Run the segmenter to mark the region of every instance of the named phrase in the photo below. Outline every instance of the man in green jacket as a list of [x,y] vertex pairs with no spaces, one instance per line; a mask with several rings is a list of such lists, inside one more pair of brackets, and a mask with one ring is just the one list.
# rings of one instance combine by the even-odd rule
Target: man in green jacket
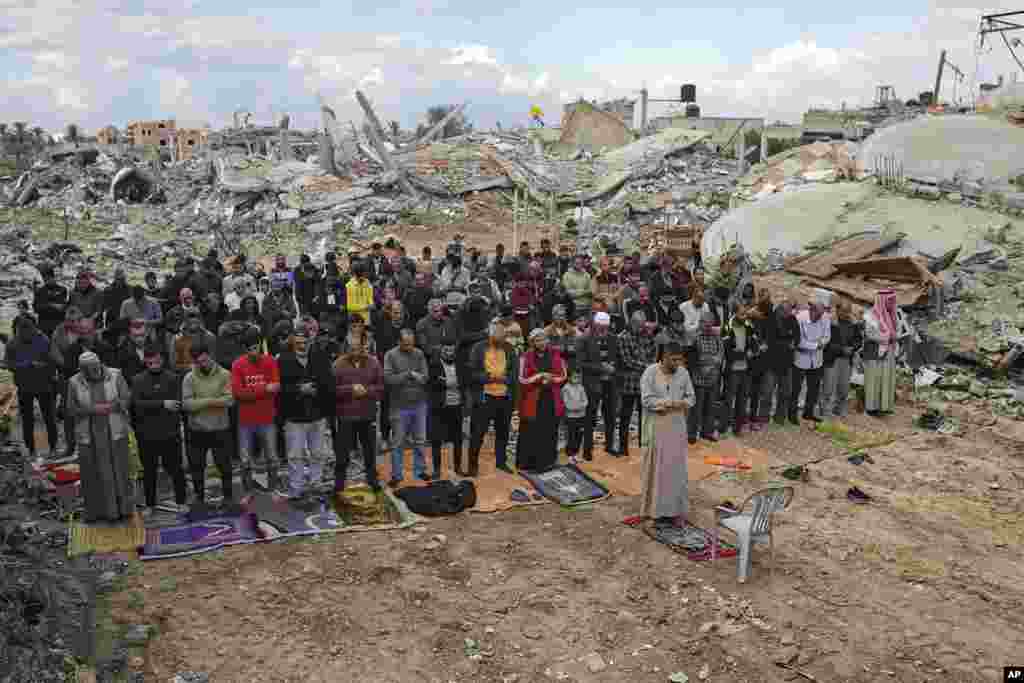
[[188,416],[188,457],[191,476],[196,497],[200,502],[205,501],[205,479],[207,451],[213,451],[214,459],[221,473],[223,504],[228,505],[232,500],[232,461],[233,443],[230,425],[229,409],[234,403],[231,385],[231,373],[216,363],[210,349],[201,341],[190,349],[195,368],[185,375],[182,386],[182,409]]
[[585,270],[585,260],[583,256],[577,255],[572,269],[565,273],[562,278],[562,285],[573,301],[576,315],[585,315],[589,318],[592,305],[592,282],[590,274]]

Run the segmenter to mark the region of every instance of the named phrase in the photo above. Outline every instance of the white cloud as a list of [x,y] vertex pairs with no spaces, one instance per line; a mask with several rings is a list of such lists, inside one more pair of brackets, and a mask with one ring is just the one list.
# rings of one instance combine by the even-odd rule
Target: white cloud
[[452,57],[444,62],[445,64],[458,65],[474,64],[495,66],[498,62],[494,56],[490,47],[483,45],[464,45],[454,48]]
[[[630,64],[630,51],[621,52],[615,65],[580,75],[575,66],[591,57],[587,36],[565,35],[567,54],[575,55],[573,64],[508,62],[502,51],[473,38],[470,21],[449,23],[444,43],[424,44],[425,37],[389,32],[356,33],[312,28],[302,36],[282,34],[259,16],[204,16],[180,3],[147,0],[131,15],[122,0],[0,0],[3,16],[0,49],[24,76],[8,80],[0,94],[0,106],[9,116],[58,130],[65,124],[65,111],[73,111],[86,129],[151,115],[190,116],[223,124],[240,101],[251,111],[288,110],[295,126],[317,125],[316,92],[323,92],[344,120],[362,118],[351,91],[364,87],[383,118],[412,121],[427,100],[440,97],[474,102],[473,117],[480,126],[495,120],[524,122],[528,104],[538,104],[553,118],[561,101],[634,97],[645,82],[653,98],[676,98],[683,81],[697,84],[699,106],[706,114],[781,117],[796,121],[809,105],[850,106],[871,102],[876,84],[892,84],[903,100],[931,89],[939,50],[948,48],[950,61],[972,76],[975,62],[973,39],[981,11],[960,0],[935,0],[909,33],[848,34],[841,42],[827,41],[811,29],[801,38],[730,63],[678,64]],[[980,54],[978,80],[992,80],[1017,68],[996,36]],[[407,11],[424,16],[453,11],[452,0],[415,0]],[[123,111],[120,83],[150,89],[150,97]],[[243,87],[219,95],[208,81]],[[986,11],[1016,9],[1008,0]],[[113,53],[95,49],[107,39]],[[943,94],[952,94],[952,80],[945,81]],[[657,115],[660,106],[651,104],[650,115]]]

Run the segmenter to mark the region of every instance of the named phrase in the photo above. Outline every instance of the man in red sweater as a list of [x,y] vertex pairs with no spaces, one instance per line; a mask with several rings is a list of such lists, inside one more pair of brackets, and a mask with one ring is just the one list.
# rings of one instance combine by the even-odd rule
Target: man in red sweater
[[251,457],[254,440],[259,439],[267,467],[270,487],[275,490],[279,489],[275,426],[275,399],[280,390],[280,375],[277,363],[271,355],[263,353],[260,334],[254,328],[245,332],[244,343],[247,353],[233,362],[231,370],[232,392],[238,404],[238,428],[239,452],[242,468],[242,484],[247,499],[254,489]]

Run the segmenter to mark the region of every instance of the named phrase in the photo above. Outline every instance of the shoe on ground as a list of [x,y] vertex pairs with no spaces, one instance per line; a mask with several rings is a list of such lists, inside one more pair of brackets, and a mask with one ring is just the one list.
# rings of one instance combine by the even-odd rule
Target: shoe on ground
[[847,492],[847,498],[855,503],[864,504],[871,500],[870,496],[862,491],[857,487],[852,487]]
[[711,433],[713,434],[704,435],[704,437],[703,437],[706,441],[713,442],[718,442],[718,438],[716,433]]
[[591,454],[585,454],[583,457],[584,460],[588,462],[593,461],[593,455]]
[[431,474],[427,472],[424,472],[417,475],[417,478],[422,481],[428,482],[432,481],[433,478]]
[[792,417],[788,419],[789,423],[796,426],[800,426],[800,424],[801,424],[799,419],[795,417]]
[[819,423],[823,422],[822,418],[820,418],[815,415],[804,415],[803,418],[804,420],[808,420],[815,423]]
[[688,442],[691,446],[692,445],[696,444],[698,440],[696,437],[688,437]]
[[396,488],[402,484],[403,479],[397,479],[393,478],[389,480],[387,485],[391,488]]

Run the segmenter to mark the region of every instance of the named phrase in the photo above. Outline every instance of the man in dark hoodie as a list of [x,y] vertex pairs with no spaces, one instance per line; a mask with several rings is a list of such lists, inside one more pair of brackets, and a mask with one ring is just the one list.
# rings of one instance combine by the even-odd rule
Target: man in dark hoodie
[[180,293],[182,289],[190,289],[197,300],[205,296],[204,286],[194,269],[194,259],[188,258],[176,260],[174,276],[169,279],[164,288],[163,299],[171,306],[180,301]]
[[771,415],[773,396],[776,404],[774,419],[777,424],[785,424],[792,390],[793,361],[795,348],[800,338],[799,324],[791,301],[786,299],[772,313],[771,324],[766,327],[769,337],[765,340],[768,346],[761,383],[760,410],[761,424],[766,424]]
[[307,254],[301,254],[299,265],[295,268],[293,274],[295,290],[295,297],[298,303],[299,312],[303,314],[311,312],[313,308],[313,303],[320,289],[321,281],[319,269],[312,262],[311,257]]
[[[145,370],[145,351],[148,344],[155,343],[148,339],[145,321],[141,319],[131,319],[128,326],[129,333],[118,347],[116,356],[117,360],[115,365],[122,371],[123,375],[129,383],[137,375]],[[165,354],[165,365],[167,359]]]
[[[220,326],[217,333],[216,353],[215,357],[217,363],[226,369],[230,369],[235,360],[245,354],[246,348],[244,341],[244,337],[247,330],[252,329],[259,331],[258,325],[250,321],[235,319],[229,319]],[[255,298],[251,297],[254,304]]]
[[54,268],[47,264],[39,269],[45,283],[34,293],[33,309],[39,317],[38,327],[40,331],[49,338],[57,328],[64,321],[65,311],[68,304],[68,289],[57,283]]
[[452,443],[453,449],[451,464],[455,472],[461,476],[465,476],[462,459],[463,433],[463,406],[466,387],[465,365],[457,365],[455,338],[442,340],[439,354],[428,359],[429,370],[428,386],[430,393],[430,409],[428,419],[428,439],[432,445],[433,478],[439,480],[442,476],[442,445],[447,442]]
[[187,512],[186,501],[186,484],[182,466],[182,442],[180,437],[181,381],[176,374],[165,369],[162,349],[155,344],[147,345],[144,353],[146,370],[136,375],[131,381],[132,411],[135,421],[134,428],[137,436],[139,453],[143,466],[145,505],[144,517],[150,517],[156,505],[158,463],[162,462],[164,469],[171,477],[174,487],[176,512]]
[[289,474],[289,497],[297,499],[306,494],[305,465],[307,449],[309,456],[308,468],[310,489],[315,493],[322,481],[323,467],[326,460],[328,447],[325,441],[324,398],[333,394],[333,377],[325,355],[312,356],[305,326],[300,325],[295,330],[290,341],[290,349],[282,352],[278,359],[281,382],[281,392],[280,411],[283,418]]
[[36,454],[34,434],[34,405],[38,403],[46,426],[48,445],[51,453],[56,452],[58,435],[55,416],[55,375],[56,369],[50,356],[50,341],[38,330],[35,318],[29,314],[20,316],[14,337],[6,348],[6,365],[13,371],[15,384],[17,388],[19,414],[21,419],[23,439],[30,458],[34,458]]
[[413,286],[408,290],[403,298],[403,302],[408,313],[409,323],[417,325],[428,313],[428,307],[429,303],[433,298],[433,293],[432,289],[428,284],[427,273],[417,273],[414,279]]
[[[103,290],[104,325],[108,330],[114,327],[115,323],[120,319],[120,313],[122,305],[125,301],[132,298],[132,288],[128,285],[124,269],[119,267],[115,270],[113,282]],[[119,340],[107,335],[106,340],[115,346]]]

